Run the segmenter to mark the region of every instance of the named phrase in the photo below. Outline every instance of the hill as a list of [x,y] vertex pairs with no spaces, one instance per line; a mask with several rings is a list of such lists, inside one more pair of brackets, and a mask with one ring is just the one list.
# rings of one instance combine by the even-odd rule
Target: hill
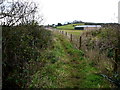
[[61,26],[57,26],[56,28],[58,29],[67,30],[73,30],[74,28],[74,26],[80,25],[84,25],[84,23],[78,23],[76,24],[69,24]]

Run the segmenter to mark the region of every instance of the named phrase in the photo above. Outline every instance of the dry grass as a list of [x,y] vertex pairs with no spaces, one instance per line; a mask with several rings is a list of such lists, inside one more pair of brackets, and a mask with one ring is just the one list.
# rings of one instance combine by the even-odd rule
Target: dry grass
[[86,52],[86,56],[90,59],[89,60],[93,62],[92,65],[99,69],[101,71],[98,73],[103,73],[108,75],[110,73],[113,71],[113,59],[108,58],[105,54],[99,54],[99,50],[89,50]]

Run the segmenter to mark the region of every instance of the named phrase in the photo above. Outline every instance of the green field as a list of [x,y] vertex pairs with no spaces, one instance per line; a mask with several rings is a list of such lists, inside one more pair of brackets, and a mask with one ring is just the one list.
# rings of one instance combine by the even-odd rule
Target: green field
[[61,31],[64,31],[70,33],[68,34],[78,35],[82,35],[80,34],[84,31],[82,30],[74,30],[74,26],[79,25],[84,25],[84,23],[80,23],[76,24],[70,24],[62,26],[55,27]]
[[74,30],[74,26],[79,25],[84,25],[84,23],[80,23],[76,24],[70,24],[62,26],[55,27],[58,29],[67,30]]

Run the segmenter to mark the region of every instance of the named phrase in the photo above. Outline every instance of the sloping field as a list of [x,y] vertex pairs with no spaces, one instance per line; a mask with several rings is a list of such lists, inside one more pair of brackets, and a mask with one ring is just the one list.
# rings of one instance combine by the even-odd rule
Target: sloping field
[[84,23],[80,23],[76,24],[71,24],[60,26],[57,27],[57,29],[68,30],[73,30],[74,28],[74,26],[79,25],[84,25]]

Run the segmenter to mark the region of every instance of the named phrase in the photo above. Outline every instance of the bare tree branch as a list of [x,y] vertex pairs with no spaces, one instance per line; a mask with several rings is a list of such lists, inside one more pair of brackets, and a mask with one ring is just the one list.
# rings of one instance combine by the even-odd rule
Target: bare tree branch
[[[4,3],[0,4],[0,19],[4,19],[6,23],[6,25],[12,26],[16,24],[17,23],[21,24],[30,23],[34,21],[35,21],[35,18],[38,18],[36,20],[41,19],[40,20],[40,22],[43,20],[42,17],[38,17],[38,15],[36,15],[38,7],[37,6],[34,2],[28,3],[30,2],[24,2],[16,1],[18,2],[14,2],[7,4],[2,4]],[[7,6],[8,5],[10,6]]]

